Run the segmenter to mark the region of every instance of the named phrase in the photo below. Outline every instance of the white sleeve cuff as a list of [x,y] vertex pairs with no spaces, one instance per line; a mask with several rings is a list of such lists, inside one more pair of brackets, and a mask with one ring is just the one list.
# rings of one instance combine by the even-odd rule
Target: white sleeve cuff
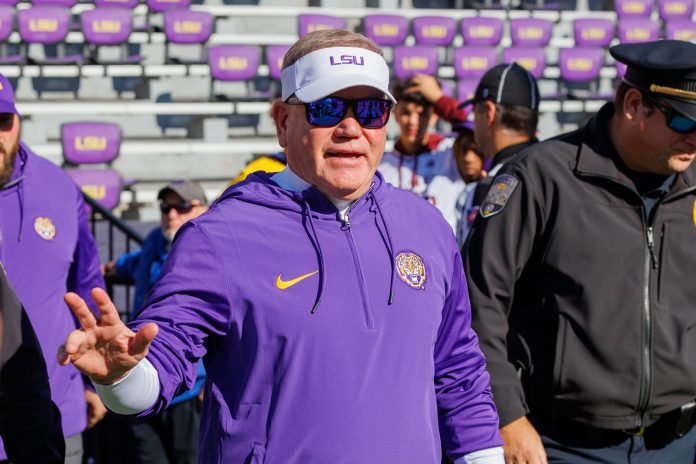
[[468,454],[455,461],[454,464],[505,464],[503,449],[503,447],[496,447],[473,452]]
[[159,377],[157,371],[147,358],[143,358],[124,378],[111,385],[102,385],[93,382],[97,393],[106,407],[115,413],[122,415],[132,415],[140,413],[154,405],[160,393]]

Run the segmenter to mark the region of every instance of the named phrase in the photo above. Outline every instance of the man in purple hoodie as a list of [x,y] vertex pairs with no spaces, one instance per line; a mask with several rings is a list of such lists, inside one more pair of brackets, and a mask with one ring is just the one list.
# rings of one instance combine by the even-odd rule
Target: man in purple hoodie
[[[61,296],[67,291],[75,292],[87,299],[91,288],[104,286],[97,251],[86,216],[80,190],[60,168],[33,153],[20,139],[21,121],[14,103],[13,89],[6,78],[0,74],[0,259],[7,272],[7,276],[24,306],[45,356],[52,357],[65,332],[76,328],[75,320]],[[62,369],[53,362],[47,362],[52,401],[59,407],[66,444],[66,462],[80,464],[82,455],[81,433],[87,425],[88,410],[86,400],[90,401],[90,411],[105,410],[94,391],[86,390],[81,375],[75,368]],[[0,461],[8,458],[0,442]]]
[[285,55],[282,74],[282,101],[275,102],[272,112],[280,145],[286,150],[288,167],[276,175],[257,173],[227,190],[208,212],[186,224],[178,233],[160,279],[151,292],[138,319],[128,327],[121,323],[109,298],[100,290],[92,292],[102,314],[98,322],[76,294],[65,296],[84,328],[69,334],[58,356],[62,364],[71,363],[91,377],[108,407],[118,414],[141,416],[162,411],[173,397],[193,385],[197,360],[202,356],[208,373],[202,415],[200,461],[204,463],[440,463],[442,447],[456,463],[503,464],[503,456],[485,363],[470,325],[470,309],[461,258],[450,227],[436,208],[412,194],[386,184],[377,170],[386,142],[386,124],[394,101],[388,90],[389,69],[375,43],[363,36],[346,31],[316,31],[301,38]]

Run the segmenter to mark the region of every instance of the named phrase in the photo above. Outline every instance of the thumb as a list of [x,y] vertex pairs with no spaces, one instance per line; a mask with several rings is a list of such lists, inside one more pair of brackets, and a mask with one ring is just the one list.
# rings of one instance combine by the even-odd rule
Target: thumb
[[129,348],[129,354],[134,356],[141,355],[144,357],[147,353],[149,347],[152,342],[158,333],[159,329],[156,323],[147,323],[139,329],[135,335]]

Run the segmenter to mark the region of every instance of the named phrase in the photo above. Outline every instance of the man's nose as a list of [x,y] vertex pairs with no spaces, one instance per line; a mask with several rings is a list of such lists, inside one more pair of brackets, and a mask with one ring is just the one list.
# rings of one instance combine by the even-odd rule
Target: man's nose
[[361,133],[361,127],[354,115],[352,108],[349,108],[345,116],[339,123],[336,129],[337,135],[347,137],[359,137]]

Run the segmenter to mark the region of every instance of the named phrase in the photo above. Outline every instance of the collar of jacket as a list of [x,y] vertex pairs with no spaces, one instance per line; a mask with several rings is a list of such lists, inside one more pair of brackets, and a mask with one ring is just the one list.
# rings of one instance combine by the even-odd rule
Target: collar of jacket
[[501,150],[495,154],[491,163],[491,166],[495,166],[499,164],[503,163],[512,157],[526,148],[538,142],[536,138],[532,138],[532,139],[506,147]]
[[435,151],[439,145],[445,137],[439,134],[435,133],[430,133],[426,144],[421,145],[415,153],[408,153],[404,147],[400,139],[395,143],[394,150],[403,155],[412,156],[419,155],[423,153]]
[[[606,103],[595,116],[590,120],[585,127],[577,133],[582,137],[578,144],[579,148],[574,170],[579,174],[594,177],[609,178],[624,185],[633,190],[636,188],[631,183],[619,170],[618,163],[622,163],[620,156],[609,136],[608,128],[614,112],[614,103]],[[684,173],[678,174],[676,179],[670,190],[672,194],[686,189],[695,188],[694,179],[696,179],[696,166],[693,162],[690,167]]]
[[[233,197],[244,202],[258,204],[259,206],[288,211],[302,215],[308,213],[304,209],[306,205],[313,219],[320,220],[317,224],[320,228],[324,224],[329,227],[340,227],[342,223],[339,216],[339,212],[335,205],[321,192],[317,188],[312,186],[301,192],[291,192],[278,186],[271,178],[274,173],[267,173],[259,171],[248,176],[246,180],[227,189],[216,202],[221,202],[228,198]],[[371,188],[350,206],[350,222],[354,223],[365,217],[364,211],[372,210],[373,197],[379,197],[384,204],[388,191],[383,187],[384,181],[382,175],[377,171],[373,177]]]

